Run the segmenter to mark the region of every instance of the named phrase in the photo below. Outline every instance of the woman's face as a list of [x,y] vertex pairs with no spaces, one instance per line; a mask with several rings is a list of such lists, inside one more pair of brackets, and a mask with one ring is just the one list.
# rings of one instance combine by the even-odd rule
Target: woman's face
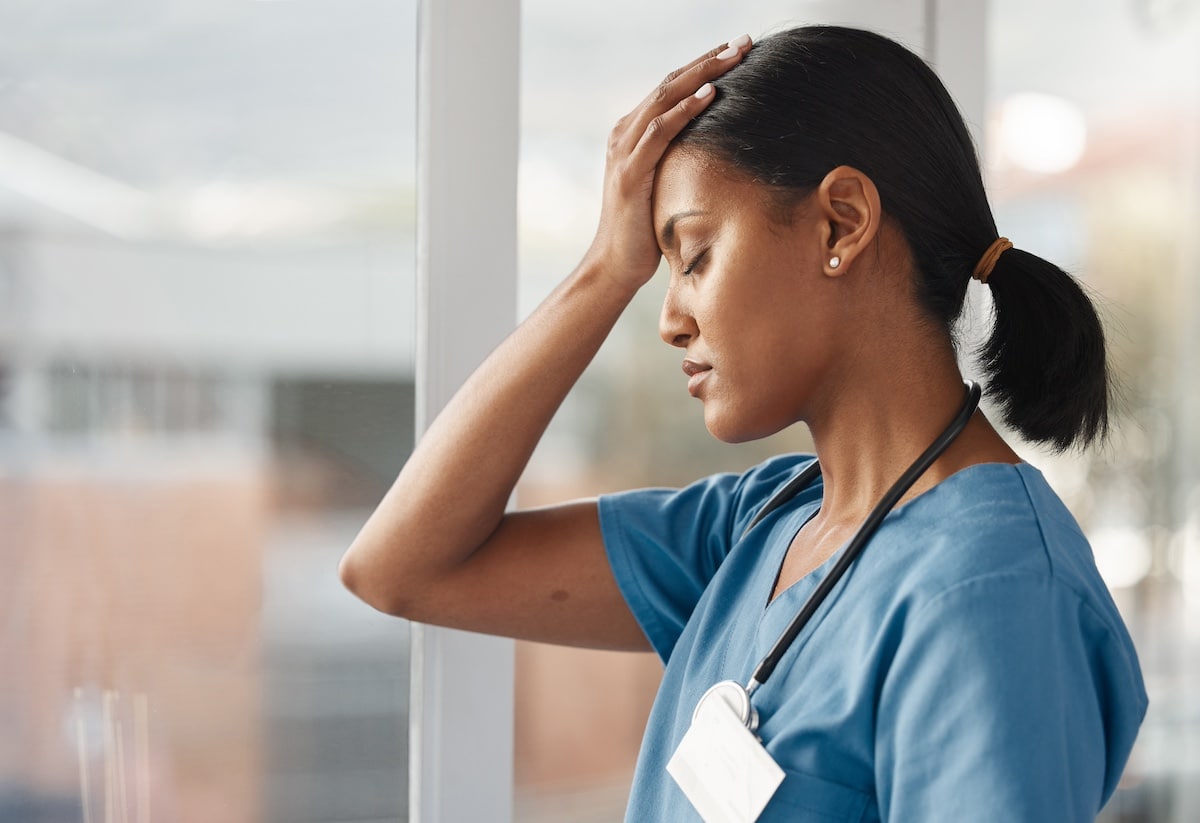
[[839,297],[838,278],[826,275],[827,252],[819,214],[802,202],[787,223],[765,200],[763,188],[696,152],[673,148],[660,165],[654,189],[654,227],[671,273],[660,321],[663,340],[684,350],[684,371],[688,376],[688,390],[703,402],[706,426],[715,437],[728,443],[765,437],[807,417],[820,399],[838,348],[844,299]]

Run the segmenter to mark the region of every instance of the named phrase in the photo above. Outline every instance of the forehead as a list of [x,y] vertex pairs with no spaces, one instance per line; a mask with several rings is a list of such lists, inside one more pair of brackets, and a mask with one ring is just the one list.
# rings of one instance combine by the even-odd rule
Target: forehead
[[762,187],[728,165],[708,155],[689,149],[671,148],[660,162],[656,173],[653,194],[653,223],[660,240],[664,227],[673,215],[692,212],[701,212],[707,215],[719,216],[737,213],[744,215],[750,210],[757,215],[763,212],[765,193]]
[[654,225],[660,228],[667,218],[681,211],[709,211],[725,203],[728,198],[742,196],[738,190],[751,185],[726,165],[694,150],[671,148],[659,163],[658,173],[654,175]]

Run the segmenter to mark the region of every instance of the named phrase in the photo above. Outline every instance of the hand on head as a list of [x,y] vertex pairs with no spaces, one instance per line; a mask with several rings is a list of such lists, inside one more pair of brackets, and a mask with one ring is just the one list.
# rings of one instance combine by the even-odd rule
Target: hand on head
[[660,252],[652,225],[651,200],[656,169],[671,142],[687,123],[705,109],[715,96],[711,82],[739,63],[752,46],[750,36],[743,35],[708,52],[687,65],[669,74],[636,109],[619,120],[611,133],[608,144],[601,218],[597,233],[587,256],[594,259],[630,290],[635,290],[650,279],[659,264]]

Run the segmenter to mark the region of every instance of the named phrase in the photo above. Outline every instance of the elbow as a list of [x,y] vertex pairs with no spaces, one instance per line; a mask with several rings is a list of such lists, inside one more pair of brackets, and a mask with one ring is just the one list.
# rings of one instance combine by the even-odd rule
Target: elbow
[[338,575],[342,584],[349,592],[362,599],[360,579],[361,571],[355,557],[353,547],[344,553],[338,565]]
[[362,556],[362,552],[351,546],[340,560],[338,567],[338,575],[342,584],[348,591],[368,605],[381,612],[396,617],[409,617],[411,609],[407,606],[407,602],[393,586],[385,585],[388,577],[379,570],[372,567]]

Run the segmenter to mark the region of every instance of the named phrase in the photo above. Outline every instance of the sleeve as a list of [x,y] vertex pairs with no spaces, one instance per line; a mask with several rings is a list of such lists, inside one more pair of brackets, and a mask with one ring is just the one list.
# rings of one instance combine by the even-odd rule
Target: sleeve
[[645,489],[602,496],[599,500],[600,524],[609,562],[621,592],[656,652],[666,662],[706,586],[758,509],[811,458],[793,455],[772,459],[740,475],[719,473],[680,489]]
[[997,575],[963,583],[931,600],[906,621],[880,692],[876,737],[876,782],[882,820],[1093,821],[1115,786],[1146,707],[1137,672],[1131,670],[1124,648],[1111,630],[1081,598],[1047,576]]

